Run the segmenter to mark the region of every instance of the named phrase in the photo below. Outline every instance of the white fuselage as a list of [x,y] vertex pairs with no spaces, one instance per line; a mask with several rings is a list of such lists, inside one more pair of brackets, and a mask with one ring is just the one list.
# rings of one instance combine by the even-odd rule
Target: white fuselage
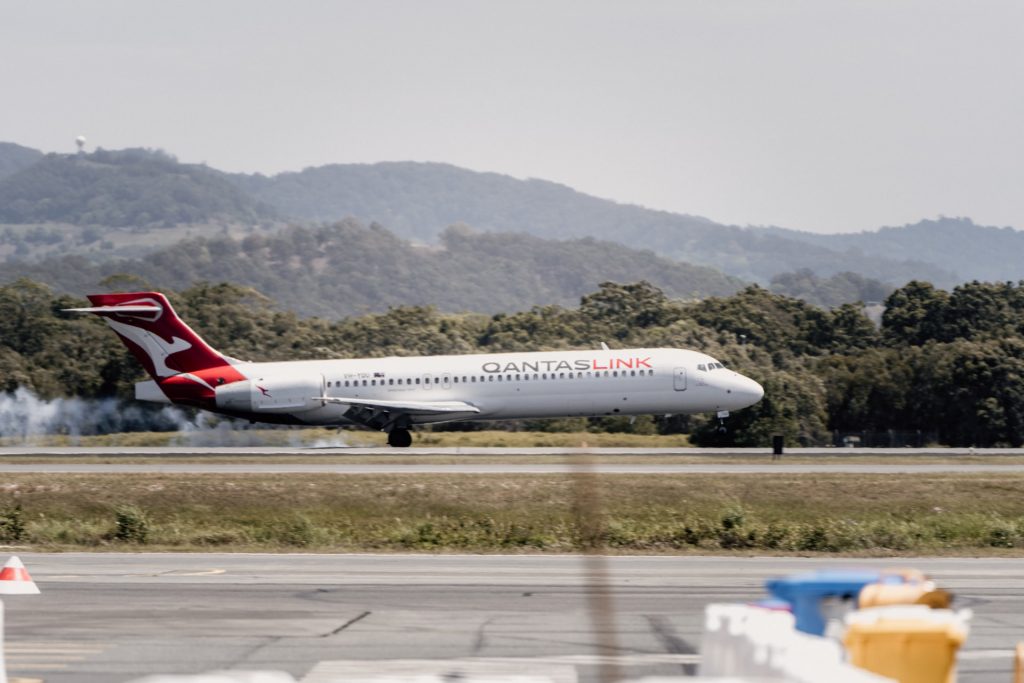
[[736,410],[754,404],[764,395],[760,384],[727,368],[705,354],[687,350],[661,348],[412,357],[260,363],[238,363],[235,367],[252,382],[254,412],[237,415],[259,419],[268,412],[276,413],[276,420],[315,425],[337,425],[351,422],[345,416],[349,405],[313,400],[316,396],[365,401],[430,403],[461,402],[476,408],[475,414],[411,415],[410,424],[464,419],[487,420],[554,417],[656,414],[683,414]]

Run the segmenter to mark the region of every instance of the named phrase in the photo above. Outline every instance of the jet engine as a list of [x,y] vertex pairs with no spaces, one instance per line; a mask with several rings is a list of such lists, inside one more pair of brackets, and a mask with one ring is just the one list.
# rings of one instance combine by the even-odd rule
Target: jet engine
[[307,411],[322,407],[324,402],[315,399],[324,393],[324,378],[319,375],[301,377],[273,377],[249,379],[215,387],[215,401],[218,408],[240,412],[271,413],[291,413]]

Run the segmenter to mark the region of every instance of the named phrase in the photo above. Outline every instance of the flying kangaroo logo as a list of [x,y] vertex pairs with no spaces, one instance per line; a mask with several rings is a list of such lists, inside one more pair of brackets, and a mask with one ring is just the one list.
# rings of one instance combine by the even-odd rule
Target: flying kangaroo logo
[[157,335],[137,327],[107,318],[107,324],[123,337],[131,341],[145,351],[152,364],[157,377],[162,378],[179,374],[180,371],[169,368],[166,363],[168,357],[176,353],[192,348],[192,344],[185,340],[174,336],[169,343]]

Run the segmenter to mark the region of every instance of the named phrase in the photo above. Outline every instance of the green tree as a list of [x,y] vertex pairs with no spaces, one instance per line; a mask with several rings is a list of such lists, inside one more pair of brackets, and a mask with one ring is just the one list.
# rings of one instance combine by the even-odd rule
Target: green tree
[[928,282],[912,281],[905,286],[894,291],[885,302],[886,309],[882,319],[883,336],[892,345],[920,345],[930,340],[944,341],[950,336],[945,325],[949,296],[947,292],[937,289]]
[[591,329],[620,340],[627,339],[637,328],[663,327],[680,318],[682,314],[681,307],[670,299],[658,288],[645,281],[628,284],[621,284],[613,282],[601,282],[598,291],[581,298],[580,317]]
[[830,345],[831,339],[831,317],[829,313],[797,299],[775,294],[756,285],[752,285],[730,297],[712,297],[692,305],[689,311],[696,321],[703,326],[729,333],[733,340],[743,340],[774,352],[785,352],[798,355],[819,353]]
[[983,283],[976,281],[957,286],[951,293],[946,307],[945,318],[944,340],[963,339],[990,339],[1024,333],[1024,294],[1021,287],[1008,283]]

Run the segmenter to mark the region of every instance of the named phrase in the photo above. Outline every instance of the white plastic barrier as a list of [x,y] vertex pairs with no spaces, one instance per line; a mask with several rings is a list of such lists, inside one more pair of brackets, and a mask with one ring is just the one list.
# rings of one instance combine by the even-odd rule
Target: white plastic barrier
[[460,683],[577,683],[576,666],[547,662],[542,659],[522,658],[462,658],[458,659],[374,660],[332,660],[319,662],[301,679],[302,683],[451,683],[456,680]]
[[622,683],[786,683],[784,679],[774,678],[750,677],[710,677],[698,676],[694,677],[680,676],[652,676],[635,679],[631,679]]
[[705,623],[701,646],[700,676],[775,679],[792,683],[892,683],[890,680],[844,663],[843,649],[836,641],[795,631],[793,614],[740,604],[710,604],[705,611]]
[[131,681],[128,683],[295,683],[295,679],[287,673],[274,671],[217,671],[196,675],[153,675]]

